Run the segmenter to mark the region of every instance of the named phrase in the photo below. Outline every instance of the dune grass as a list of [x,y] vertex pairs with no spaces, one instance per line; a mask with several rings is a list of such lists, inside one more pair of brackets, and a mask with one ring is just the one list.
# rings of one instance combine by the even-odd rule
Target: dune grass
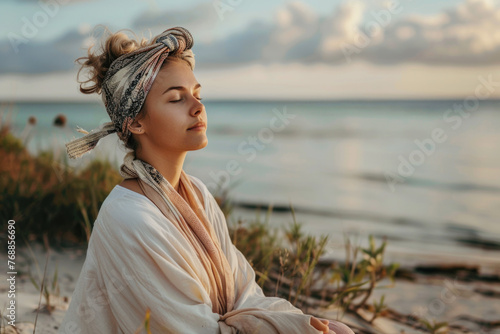
[[45,234],[51,242],[63,242],[68,239],[77,242],[85,242],[90,236],[91,224],[97,216],[100,206],[113,187],[122,180],[118,172],[114,170],[109,162],[101,161],[94,161],[79,173],[74,173],[67,164],[67,160],[57,161],[51,152],[45,151],[33,157],[26,149],[21,140],[12,135],[8,124],[0,124],[0,152],[3,162],[0,166],[0,213],[2,229],[6,227],[7,221],[11,219],[22,223],[23,228],[17,230],[18,238],[25,238],[31,241],[36,240],[41,242]]

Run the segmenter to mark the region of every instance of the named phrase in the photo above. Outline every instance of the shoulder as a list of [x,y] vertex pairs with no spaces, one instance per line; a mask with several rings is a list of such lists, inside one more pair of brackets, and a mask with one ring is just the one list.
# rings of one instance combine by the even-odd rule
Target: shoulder
[[138,183],[137,179],[125,179],[119,184],[118,185],[125,188],[133,191],[142,195],[144,195],[144,193]]
[[114,213],[120,213],[127,210],[127,213],[136,212],[142,213],[144,211],[150,211],[156,208],[154,204],[150,199],[143,195],[134,191],[125,188],[121,186],[117,185],[112,190],[108,195],[104,201],[101,207],[100,212],[107,213],[113,212]]
[[[164,216],[154,203],[145,196],[116,185],[106,198],[100,208],[95,224],[99,228],[110,232],[117,231],[124,233],[130,232],[134,233],[162,223]],[[168,224],[162,224],[164,227]]]

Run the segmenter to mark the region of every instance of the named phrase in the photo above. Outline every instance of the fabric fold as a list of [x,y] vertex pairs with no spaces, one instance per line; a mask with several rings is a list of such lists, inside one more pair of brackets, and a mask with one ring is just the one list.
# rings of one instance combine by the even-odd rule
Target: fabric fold
[[199,200],[189,179],[183,170],[181,170],[179,194],[164,177],[150,164],[139,159],[135,159],[132,151],[125,156],[124,162],[120,169],[120,173],[125,179],[132,178],[137,178],[140,186],[144,193],[177,228],[189,243],[193,252],[197,255],[203,265],[198,274],[201,276],[208,275],[210,285],[205,287],[211,298],[214,313],[223,314],[233,309],[234,303],[234,283],[229,263],[223,254],[217,237],[213,228],[206,216]]
[[[255,273],[250,263],[232,242],[223,212],[204,184],[196,177],[188,175],[193,186],[198,188],[203,198],[204,212],[213,228],[234,279],[235,302],[233,310],[224,314],[214,313],[211,297],[207,290],[208,278],[203,272],[203,267],[197,255],[174,223],[165,217],[158,207],[147,197],[117,185],[102,204],[89,241],[87,257],[75,287],[70,304],[59,330],[60,334],[88,334],[103,333],[110,334],[133,333],[140,327],[147,309],[151,309],[150,328],[153,333],[189,333],[210,334],[229,333],[251,333],[256,330],[260,333],[293,333],[320,334],[310,324],[310,315],[305,314],[285,299],[265,296],[262,290],[255,280]],[[346,331],[331,331],[330,334],[354,334],[345,325]]]
[[134,152],[129,152],[125,157],[119,173],[126,179],[131,178],[137,178],[145,196],[152,201],[171,223],[172,222],[190,245],[192,250],[200,260],[203,266],[197,273],[200,277],[207,276],[209,284],[204,286],[211,299],[213,312],[220,314],[219,326],[221,334],[238,333],[252,333],[275,334],[294,333],[315,334],[321,333],[309,324],[311,316],[303,314],[300,310],[281,307],[284,303],[276,303],[276,309],[247,308],[238,310],[233,310],[235,302],[235,284],[233,274],[227,258],[223,253],[219,240],[211,223],[208,219],[191,183],[186,173],[181,169],[179,189],[179,194],[171,185],[153,166],[142,160],[134,158]]

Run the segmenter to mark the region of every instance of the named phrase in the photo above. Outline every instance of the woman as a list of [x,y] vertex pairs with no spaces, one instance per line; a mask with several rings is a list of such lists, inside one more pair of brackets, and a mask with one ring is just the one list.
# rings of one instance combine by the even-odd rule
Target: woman
[[130,150],[119,170],[125,180],[114,188],[102,204],[91,235],[86,258],[69,307],[59,333],[133,333],[142,325],[146,312],[150,308],[150,329],[155,333],[354,333],[342,323],[317,318],[305,314],[284,299],[265,296],[255,281],[255,272],[240,251],[232,244],[223,213],[205,185],[196,177],[186,174],[182,168],[187,151],[203,149],[207,144],[207,114],[201,99],[201,87],[194,75],[193,39],[190,33],[181,26],[164,31],[150,42],[130,40],[125,34],[117,33],[107,39],[102,53],[95,55],[89,51],[82,68],[90,68],[90,86],[80,88],[83,93],[101,93],[111,121],[83,137],[66,144],[69,157],[76,158],[93,149],[102,137],[115,132]]

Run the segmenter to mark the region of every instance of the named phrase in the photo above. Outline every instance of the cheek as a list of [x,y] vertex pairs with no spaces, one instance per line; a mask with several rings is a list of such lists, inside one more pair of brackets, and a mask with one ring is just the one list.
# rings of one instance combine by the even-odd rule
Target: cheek
[[163,138],[167,137],[171,140],[175,140],[175,138],[181,137],[185,135],[186,129],[186,120],[182,116],[180,112],[175,113],[175,110],[164,110],[163,113],[159,113],[155,119],[151,119],[151,124],[154,129],[155,134]]

